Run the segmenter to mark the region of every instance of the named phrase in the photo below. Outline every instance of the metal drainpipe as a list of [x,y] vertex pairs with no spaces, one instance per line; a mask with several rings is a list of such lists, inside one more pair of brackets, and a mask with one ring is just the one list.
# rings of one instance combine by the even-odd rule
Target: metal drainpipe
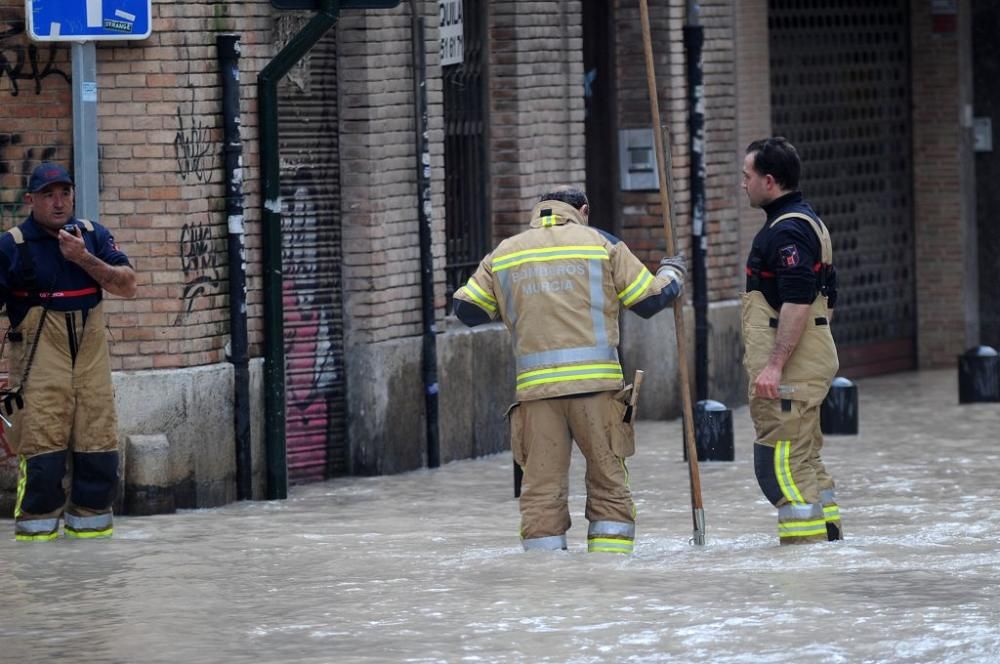
[[260,161],[262,177],[261,212],[264,267],[264,289],[263,296],[265,347],[265,435],[267,499],[283,499],[287,497],[287,475],[285,425],[284,329],[283,324],[281,205],[278,122],[278,82],[327,32],[337,21],[340,3],[336,0],[321,0],[317,14],[305,25],[258,75],[258,95],[260,131]]
[[235,431],[237,500],[252,499],[252,475],[250,421],[250,390],[246,295],[245,233],[242,184],[243,180],[242,147],[240,135],[239,36],[234,34],[219,34],[216,39],[222,88],[222,107],[224,130],[224,153],[228,236],[230,327],[230,360],[234,368],[234,423]]
[[416,149],[417,159],[418,211],[421,277],[421,293],[423,332],[422,339],[422,374],[425,393],[425,406],[427,445],[427,466],[434,469],[440,465],[440,458],[437,357],[436,340],[436,316],[434,302],[434,275],[432,241],[432,225],[430,159],[427,131],[426,58],[424,48],[424,22],[417,12],[417,3],[411,0],[411,29],[414,75]]
[[706,175],[705,162],[705,125],[702,50],[705,32],[699,22],[700,10],[697,0],[689,0],[687,4],[687,21],[683,29],[686,52],[689,112],[690,168],[691,191],[693,299],[695,322],[695,369],[696,401],[707,400],[708,386],[708,303],[706,258],[707,250],[707,234],[705,228],[705,205],[706,201],[705,184]]

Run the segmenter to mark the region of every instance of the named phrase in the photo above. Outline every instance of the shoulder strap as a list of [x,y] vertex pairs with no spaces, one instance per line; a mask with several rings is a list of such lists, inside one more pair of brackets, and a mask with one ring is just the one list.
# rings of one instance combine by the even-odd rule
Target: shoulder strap
[[40,291],[38,287],[37,278],[34,262],[31,252],[20,227],[17,226],[12,228],[8,231],[14,239],[20,260],[22,277],[23,277],[26,289],[29,293],[37,297]]
[[94,232],[95,229],[93,224],[94,223],[87,219],[77,219],[84,227],[88,232]]
[[822,263],[827,264],[832,264],[832,245],[830,239],[829,233],[822,221],[814,218],[804,213],[796,212],[791,212],[782,215],[777,218],[770,224],[770,228],[783,221],[790,219],[800,219],[808,222],[819,240],[822,254],[821,259]]

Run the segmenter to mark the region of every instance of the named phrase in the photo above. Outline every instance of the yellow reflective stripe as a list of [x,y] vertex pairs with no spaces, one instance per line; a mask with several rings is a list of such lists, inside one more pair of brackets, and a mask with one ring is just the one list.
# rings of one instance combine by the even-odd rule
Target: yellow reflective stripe
[[548,227],[556,225],[558,217],[554,215],[547,215],[549,216],[540,217],[540,222],[543,227]]
[[778,525],[779,536],[786,537],[800,537],[826,534],[826,520],[814,520],[810,521],[780,522]]
[[480,306],[492,313],[496,311],[496,300],[484,291],[471,277],[462,290],[475,302]]
[[840,519],[839,508],[837,505],[832,505],[828,506],[824,506],[823,511],[824,511],[824,515],[827,521],[835,521]]
[[793,504],[806,504],[794,481],[790,467],[790,452],[791,440],[777,441],[775,447],[774,468],[776,477],[783,494],[786,499]]
[[555,367],[526,372],[518,375],[516,388],[520,389],[535,385],[576,380],[601,379],[623,379],[623,374],[620,365],[616,363],[607,363],[603,364],[581,365],[572,365],[560,367]]
[[648,269],[643,269],[639,276],[627,287],[617,295],[618,299],[622,300],[622,304],[627,307],[631,305],[646,289],[649,284],[653,280],[653,276]]
[[18,479],[16,493],[16,499],[14,511],[15,518],[20,517],[22,513],[21,507],[25,492],[26,487],[27,467],[27,458],[23,455],[18,455]]
[[588,540],[588,552],[633,553],[634,544],[632,540],[626,540],[606,538],[594,538]]
[[96,538],[108,538],[113,536],[113,527],[109,527],[98,531],[76,531],[68,527],[64,529],[67,538],[87,539]]
[[19,533],[15,534],[15,541],[50,541],[57,538],[59,534],[57,530],[51,533],[37,534],[25,534]]
[[494,272],[511,268],[529,262],[540,262],[578,258],[587,259],[610,260],[607,249],[602,246],[573,245],[524,250],[493,258],[492,268]]

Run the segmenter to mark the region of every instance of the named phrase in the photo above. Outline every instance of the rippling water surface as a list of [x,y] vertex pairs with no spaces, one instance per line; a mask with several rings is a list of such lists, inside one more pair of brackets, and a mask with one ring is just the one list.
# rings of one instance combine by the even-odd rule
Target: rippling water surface
[[746,408],[735,410],[737,462],[701,464],[708,537],[706,547],[692,547],[687,470],[681,459],[679,422],[640,423],[639,452],[629,465],[639,512],[637,553],[630,557],[586,553],[582,459],[575,455],[570,499],[574,521],[568,552],[525,554],[520,549],[509,454],[448,464],[440,469],[379,478],[349,478],[293,489],[287,501],[248,503],[163,516],[117,519],[114,541],[15,544],[10,521],[0,522],[6,533],[0,544],[0,661],[171,662],[747,662],[1000,662],[1000,404],[959,405],[953,372],[921,372],[859,381],[862,435],[828,438],[825,459],[836,478],[848,539],[842,543],[778,548],[774,511],[761,496],[752,472],[752,434]]

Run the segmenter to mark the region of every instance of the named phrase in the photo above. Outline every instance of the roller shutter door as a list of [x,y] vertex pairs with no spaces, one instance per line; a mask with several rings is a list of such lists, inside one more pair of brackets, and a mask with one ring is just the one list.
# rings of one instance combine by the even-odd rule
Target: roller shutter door
[[841,375],[858,376],[914,368],[915,360],[916,313],[915,308],[911,154],[908,1],[893,0],[769,0],[769,32],[773,133],[785,136],[797,146],[804,164],[800,187],[830,229],[840,278],[840,298],[833,328],[841,359]]
[[281,83],[279,90],[279,130],[281,169],[285,351],[286,444],[289,483],[296,484],[321,480],[346,472],[346,390],[344,366],[343,307],[341,269],[340,179],[337,110],[336,32],[331,30]]

